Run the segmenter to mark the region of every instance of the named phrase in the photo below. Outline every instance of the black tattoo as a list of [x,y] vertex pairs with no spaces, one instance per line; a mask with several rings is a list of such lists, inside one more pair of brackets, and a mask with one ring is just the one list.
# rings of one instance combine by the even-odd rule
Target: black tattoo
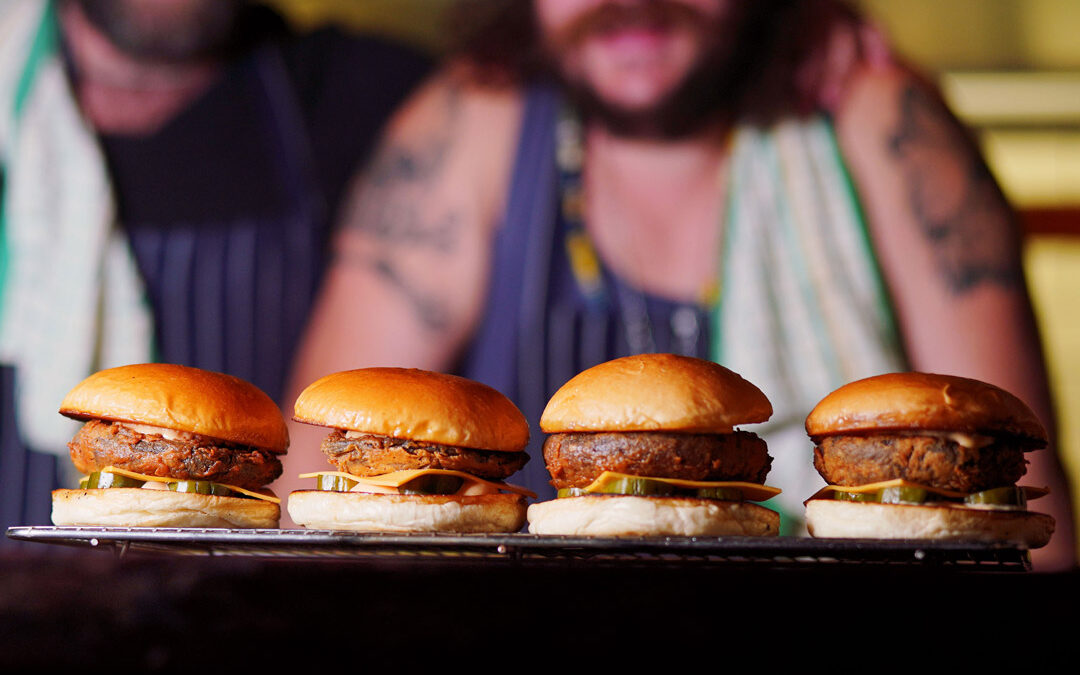
[[403,294],[414,310],[422,325],[433,332],[442,332],[448,329],[450,325],[449,313],[438,299],[426,294],[412,285],[407,277],[398,270],[389,259],[382,257],[370,257],[353,254],[338,258],[337,261],[352,262],[369,267],[378,275]]
[[391,286],[401,292],[424,327],[434,332],[446,331],[451,324],[449,311],[436,293],[423,292],[395,261],[406,252],[426,251],[441,255],[451,255],[458,245],[462,219],[459,213],[449,210],[432,215],[428,193],[443,171],[456,131],[460,102],[458,89],[449,86],[445,92],[442,122],[436,132],[423,139],[387,143],[377,154],[361,178],[361,187],[357,192],[346,225],[363,233],[374,248],[371,255],[346,256],[343,261],[368,266]]
[[940,102],[918,87],[910,86],[901,94],[899,127],[887,142],[890,153],[902,166],[913,211],[923,233],[933,248],[939,269],[952,293],[961,294],[987,282],[1012,289],[1023,283],[1019,233],[1012,214],[988,169],[962,129]]
[[369,234],[382,244],[430,248],[441,253],[451,253],[457,242],[460,218],[453,212],[431,216],[424,212],[426,191],[443,170],[453,139],[460,106],[460,96],[456,87],[447,87],[445,94],[443,114],[444,122],[436,133],[416,144],[390,143],[379,151],[365,173],[364,182],[353,217],[347,223]]
[[398,288],[409,300],[424,326],[434,332],[442,332],[449,328],[450,321],[446,311],[437,300],[424,295],[412,287],[408,282],[396,269],[388,259],[375,259],[372,263],[375,271],[392,285]]

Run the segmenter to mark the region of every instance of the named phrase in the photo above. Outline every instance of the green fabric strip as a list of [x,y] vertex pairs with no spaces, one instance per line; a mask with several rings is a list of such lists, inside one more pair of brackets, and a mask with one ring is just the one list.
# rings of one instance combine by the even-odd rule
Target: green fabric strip
[[723,315],[723,304],[731,278],[730,254],[737,220],[736,215],[740,206],[741,187],[743,183],[741,176],[741,166],[734,160],[740,155],[734,151],[741,139],[737,130],[730,145],[731,151],[729,157],[732,164],[729,168],[730,178],[726,187],[724,218],[721,240],[720,263],[720,286],[716,300],[711,309],[710,357],[713,362],[720,364],[724,364]]
[[[33,39],[28,57],[14,94],[13,110],[14,130],[17,135],[18,126],[37,75],[43,62],[55,52],[58,38],[55,3],[47,2],[37,31]],[[9,260],[9,252],[7,242],[7,222],[4,183],[0,181],[0,317],[3,317],[3,305]]]
[[866,216],[837,139],[834,126],[830,120],[824,124],[827,131],[826,135],[833,151],[831,159],[835,164],[841,177],[844,190],[844,196],[854,214],[865,258],[869,261],[875,285],[874,292],[878,299],[877,304],[880,317],[886,328],[885,339],[892,342],[893,353],[900,354],[904,364],[910,363],[900,337],[894,305],[888,292],[879,260],[870,235]]
[[788,263],[795,274],[804,306],[812,308],[809,318],[811,331],[832,381],[840,381],[842,377],[842,370],[838,363],[835,351],[831,347],[830,329],[824,322],[820,304],[817,300],[819,292],[812,280],[810,271],[806,267],[806,255],[801,244],[798,229],[789,196],[791,192],[789,185],[791,178],[783,160],[775,137],[770,136],[765,145],[766,153],[775,184],[784,187],[776,193],[784,198],[778,199],[777,209],[780,216],[780,234],[787,243]]

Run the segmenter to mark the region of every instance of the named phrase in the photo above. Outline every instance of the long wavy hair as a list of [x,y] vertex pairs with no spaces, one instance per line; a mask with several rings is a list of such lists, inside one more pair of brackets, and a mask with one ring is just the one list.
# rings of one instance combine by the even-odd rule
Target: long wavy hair
[[[839,24],[856,25],[860,19],[853,9],[840,0],[739,0],[745,3],[743,21],[736,34],[737,47],[726,69],[732,78],[721,87],[700,87],[704,92],[723,90],[724,101],[696,101],[703,105],[719,104],[728,115],[750,123],[768,124],[785,115],[810,113],[816,104],[815,94],[799,82],[800,73],[816,57],[821,58],[833,29]],[[449,14],[452,53],[470,63],[481,80],[493,84],[525,83],[557,77],[543,48],[531,0],[460,0]]]

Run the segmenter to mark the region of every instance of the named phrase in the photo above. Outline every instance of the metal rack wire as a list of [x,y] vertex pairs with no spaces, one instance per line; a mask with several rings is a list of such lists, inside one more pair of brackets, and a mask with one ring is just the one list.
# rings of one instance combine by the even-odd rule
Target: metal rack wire
[[119,556],[140,552],[195,556],[235,556],[292,559],[369,559],[455,562],[472,564],[546,565],[550,566],[613,565],[813,567],[843,565],[899,565],[948,568],[957,570],[1022,572],[1031,569],[1028,551],[1013,544],[911,540],[882,540],[734,537],[642,537],[604,538],[518,534],[394,534],[292,529],[235,530],[221,529],[95,527],[11,527],[6,536],[20,540],[112,550]]

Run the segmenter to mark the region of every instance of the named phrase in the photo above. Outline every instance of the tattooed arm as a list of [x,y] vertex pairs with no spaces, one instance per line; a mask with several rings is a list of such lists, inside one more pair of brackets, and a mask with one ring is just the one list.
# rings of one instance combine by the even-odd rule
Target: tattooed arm
[[[970,138],[931,88],[898,67],[889,67],[859,74],[837,116],[837,132],[866,212],[875,246],[898,316],[909,360],[913,369],[968,376],[995,383],[1024,399],[1045,423],[1053,439],[1053,418],[1043,357],[1021,265],[1019,230],[1014,216]],[[1051,486],[1052,495],[1033,504],[1039,510],[1050,512],[1057,519],[1057,530],[1049,546],[1032,554],[1037,567],[1054,570],[1073,565],[1075,555],[1069,491],[1054,449],[1031,453],[1026,483]]]
[[[520,106],[515,92],[475,88],[462,73],[445,71],[428,83],[394,116],[369,167],[356,179],[341,216],[329,266],[295,364],[290,387],[291,401],[308,384],[325,374],[352,368],[381,365],[444,370],[450,366],[482,314],[494,226],[500,214],[516,140]],[[285,465],[285,473],[274,487],[281,493],[301,488],[291,476],[327,466],[318,448],[326,432],[301,425],[289,427],[293,441]]]

